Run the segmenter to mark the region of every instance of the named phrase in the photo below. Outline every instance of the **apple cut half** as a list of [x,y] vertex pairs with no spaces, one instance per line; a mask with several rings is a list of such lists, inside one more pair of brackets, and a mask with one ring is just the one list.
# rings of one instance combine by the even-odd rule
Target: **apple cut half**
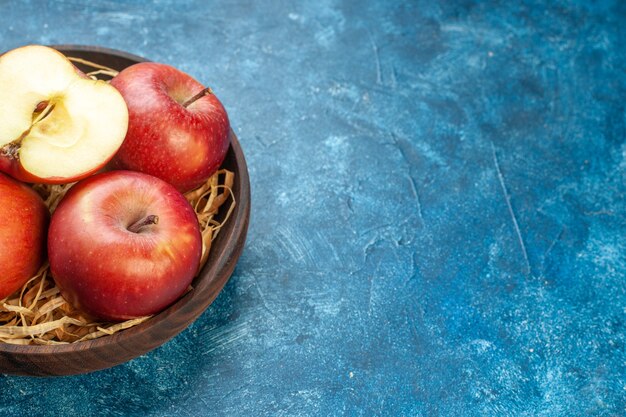
[[112,158],[124,140],[128,125],[128,110],[124,99],[116,89],[104,81],[91,79],[78,70],[65,56],[52,48],[36,45],[30,45],[11,50],[0,57],[0,170],[22,181],[46,183],[66,183],[79,180],[99,170]]

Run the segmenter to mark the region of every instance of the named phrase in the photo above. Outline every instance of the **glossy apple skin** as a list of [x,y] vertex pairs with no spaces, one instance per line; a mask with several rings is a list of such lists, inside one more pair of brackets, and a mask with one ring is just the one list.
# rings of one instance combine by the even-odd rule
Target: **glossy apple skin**
[[209,94],[199,99],[187,107],[183,107],[183,103],[204,89],[203,85],[188,75],[168,65],[156,63],[139,63],[124,69],[110,83],[123,95],[129,110],[129,125],[126,137],[120,149],[114,157],[111,166],[116,169],[129,169],[154,175],[173,185],[181,192],[192,190],[207,180],[219,167],[223,161],[229,146],[229,133],[230,127],[227,113],[215,94]]
[[[48,251],[51,273],[64,298],[77,308],[93,316],[110,321],[124,320],[157,313],[179,298],[189,286],[197,271],[201,254],[202,244],[197,218],[190,204],[174,187],[155,177],[132,171],[112,171],[87,178],[70,189],[53,214],[48,234]],[[145,226],[137,232],[128,230],[129,226],[148,215],[158,215],[158,223]]]
[[9,157],[0,153],[0,172],[3,172],[20,181],[28,183],[57,184],[64,184],[78,181],[91,175],[103,169],[112,158],[113,155],[96,166],[91,169],[70,177],[39,177],[27,171],[20,163],[19,159]]
[[6,298],[23,286],[38,271],[45,257],[46,235],[49,217],[49,212],[40,196],[31,188],[5,175],[0,173],[0,300]]

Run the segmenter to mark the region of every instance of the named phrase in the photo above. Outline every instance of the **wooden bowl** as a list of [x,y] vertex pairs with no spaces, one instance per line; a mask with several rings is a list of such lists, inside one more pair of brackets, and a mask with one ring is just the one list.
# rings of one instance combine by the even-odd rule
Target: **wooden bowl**
[[[246,162],[237,138],[231,129],[231,146],[222,166],[236,173],[233,191],[237,204],[230,218],[213,242],[207,263],[193,282],[193,289],[164,311],[137,326],[93,340],[61,345],[41,346],[37,345],[29,346],[13,345],[0,342],[0,373],[20,375],[43,376],[70,375],[90,372],[114,366],[141,355],[159,346],[181,332],[205,310],[217,296],[231,275],[244,246],[249,219],[250,201],[250,188]],[[84,59],[119,70],[146,59],[123,52],[99,47],[61,45],[53,47],[68,55]]]

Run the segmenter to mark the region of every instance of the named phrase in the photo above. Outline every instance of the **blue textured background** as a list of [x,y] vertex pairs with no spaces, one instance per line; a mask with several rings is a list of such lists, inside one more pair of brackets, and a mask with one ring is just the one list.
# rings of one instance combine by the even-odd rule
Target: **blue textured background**
[[248,160],[253,190],[253,209],[247,246],[234,275],[218,299],[188,330],[156,351],[121,366],[90,375],[51,379],[0,376],[0,413],[13,416],[101,414],[170,416],[239,415],[441,415],[614,416],[626,414],[626,366],[624,325],[626,318],[626,115],[626,8],[623,2],[447,2],[325,1],[296,4],[290,1],[169,2],[114,1],[0,2],[0,48],[4,50],[26,44],[90,44],[117,48],[180,67],[213,88],[227,108]]

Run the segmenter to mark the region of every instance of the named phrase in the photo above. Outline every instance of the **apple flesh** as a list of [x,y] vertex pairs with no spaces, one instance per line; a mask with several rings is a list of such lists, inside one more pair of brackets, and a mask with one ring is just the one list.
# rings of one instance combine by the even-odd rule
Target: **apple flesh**
[[31,188],[1,173],[0,174],[0,300],[6,298],[23,286],[38,271],[45,257],[45,245],[49,214],[48,210],[40,196]]
[[128,123],[128,112],[125,102],[117,90],[105,82],[90,79],[76,69],[70,61],[58,51],[44,46],[30,45],[7,52],[0,57],[0,170],[24,182],[55,183],[73,182],[90,175],[106,165],[124,141]]
[[227,113],[219,100],[212,92],[190,76],[168,65],[156,63],[139,63],[124,69],[111,81],[111,85],[118,89],[126,101],[129,112],[129,122],[128,131],[124,142],[112,161],[111,167],[118,169],[127,169],[147,173],[160,178],[173,185],[181,192],[192,190],[207,180],[219,167],[223,161],[229,146],[229,135],[230,127]]
[[51,273],[64,298],[77,308],[95,317],[113,321],[131,319],[156,313],[171,304],[187,289],[198,269],[202,246],[201,236],[196,214],[185,198],[174,187],[155,177],[132,171],[112,171],[95,175],[79,182],[70,189],[53,214],[49,230],[48,251]]

